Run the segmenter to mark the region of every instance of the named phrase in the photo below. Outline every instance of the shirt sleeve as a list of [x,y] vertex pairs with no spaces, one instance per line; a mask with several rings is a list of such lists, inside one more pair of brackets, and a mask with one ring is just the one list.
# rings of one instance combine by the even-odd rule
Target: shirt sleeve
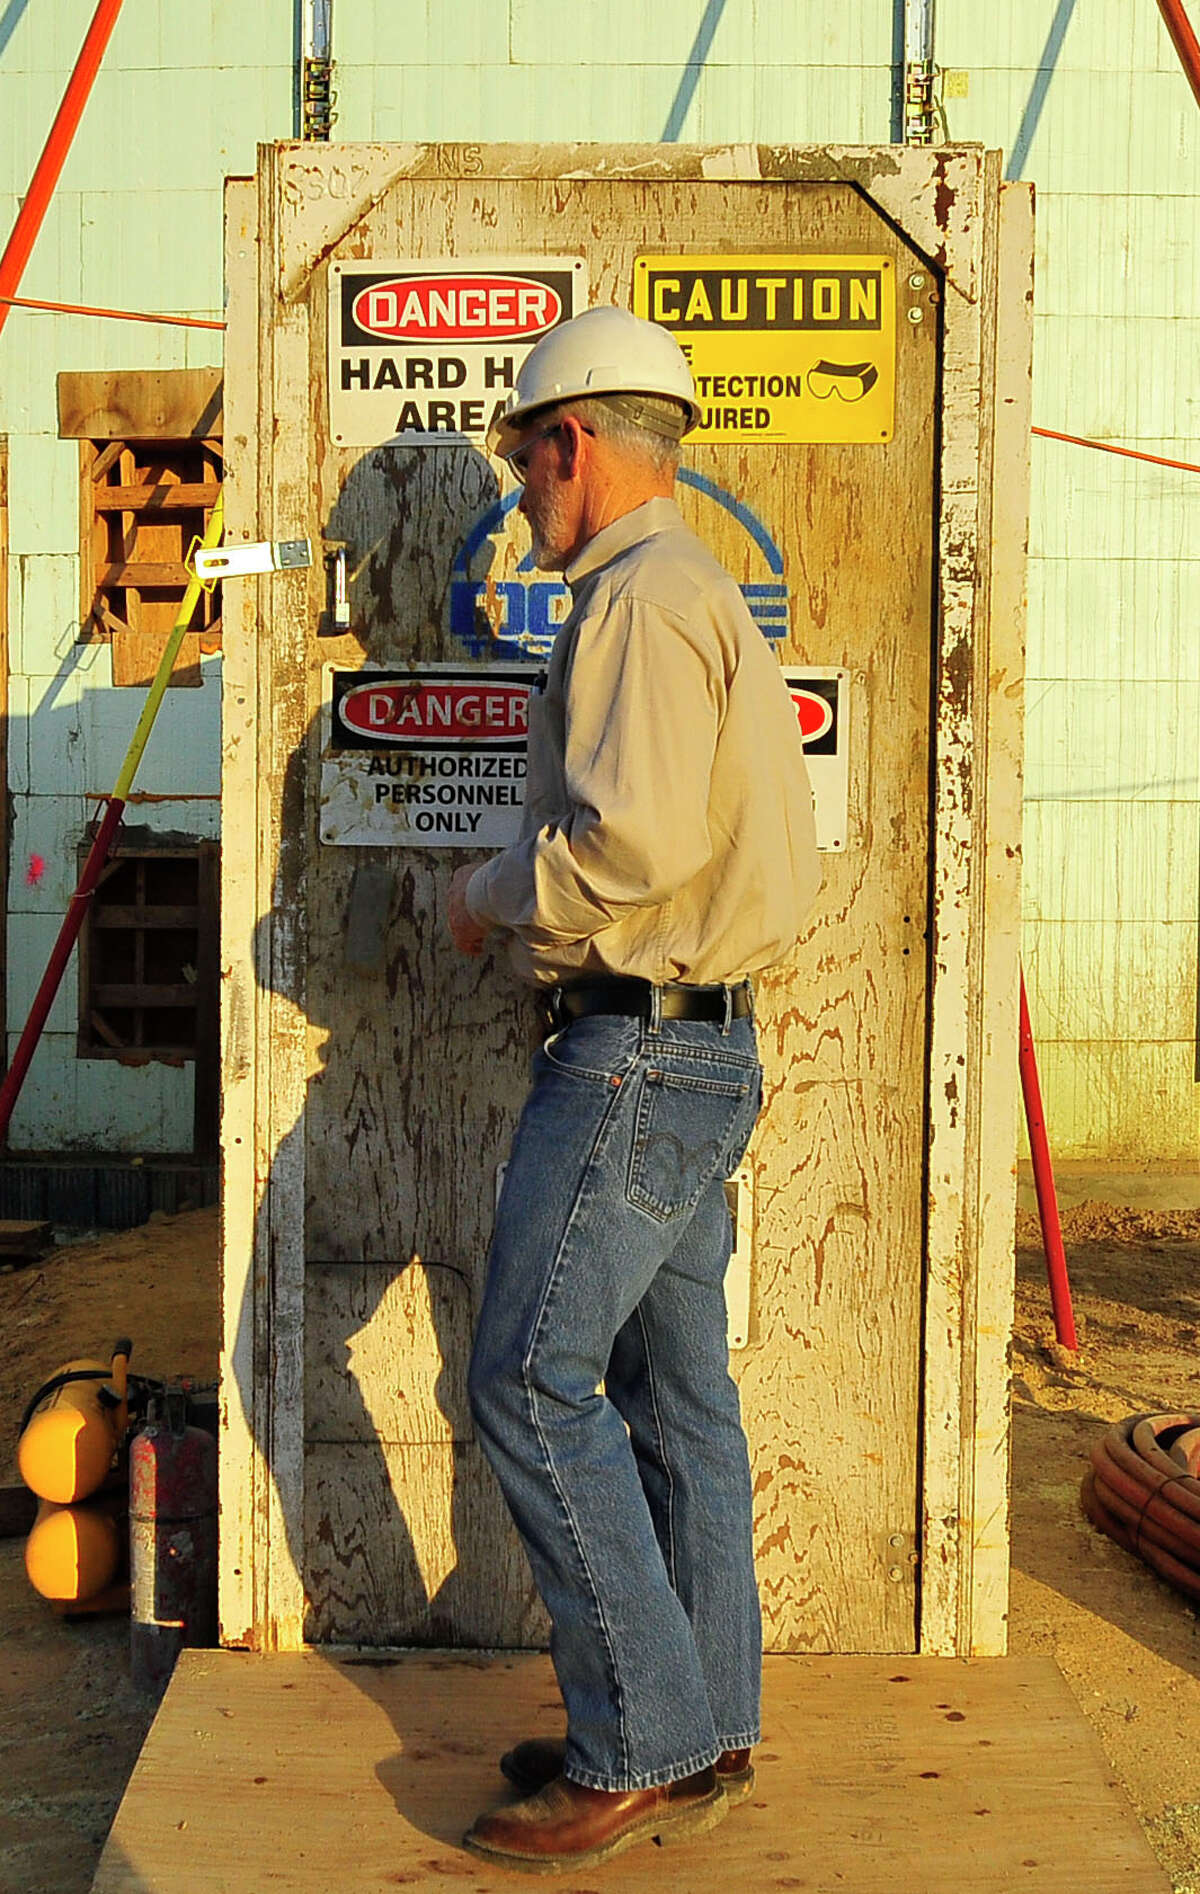
[[532,947],[550,948],[589,939],[627,910],[662,905],[703,867],[712,853],[708,824],[710,782],[717,736],[725,703],[725,681],[714,632],[655,605],[624,597],[581,625],[565,688],[565,771],[570,811],[563,821],[546,825],[479,868],[467,886],[467,905],[480,923],[516,931]]

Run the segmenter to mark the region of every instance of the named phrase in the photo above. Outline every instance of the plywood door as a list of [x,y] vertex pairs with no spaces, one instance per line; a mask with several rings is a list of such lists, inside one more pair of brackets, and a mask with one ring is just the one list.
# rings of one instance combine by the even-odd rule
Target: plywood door
[[[631,304],[634,256],[647,252],[876,252],[894,257],[900,294],[896,433],[886,446],[695,447],[686,463],[750,505],[782,548],[792,607],[786,660],[847,666],[853,682],[851,833],[845,853],[826,857],[826,883],[804,941],[761,985],[767,1108],[752,1150],[757,1202],[751,1347],[735,1358],[754,1459],[758,1556],[768,1644],[777,1650],[910,1650],[915,1644],[926,1017],[931,598],[938,359],[936,278],[862,195],[844,185],[425,178],[393,184],[332,251],[334,257],[586,255],[593,300]],[[499,471],[470,447],[340,450],[330,442],[325,404],[325,268],[306,285],[309,373],[289,425],[312,440],[309,532],[350,541],[356,638],[309,638],[307,743],[296,755],[284,806],[304,815],[310,1070],[299,1137],[306,1171],[304,1577],[310,1638],[526,1644],[544,1631],[527,1572],[472,1433],[462,1385],[492,1214],[494,1179],[519,1108],[536,1021],[496,956],[472,965],[451,952],[440,913],[457,852],[320,848],[314,835],[322,665],[460,658],[447,613],[451,562],[473,523],[498,494]],[[737,522],[685,486],[682,508],[740,581],[760,577]],[[351,901],[375,903],[382,946],[376,966],[347,963]],[[287,491],[297,504],[307,488],[297,465]]]

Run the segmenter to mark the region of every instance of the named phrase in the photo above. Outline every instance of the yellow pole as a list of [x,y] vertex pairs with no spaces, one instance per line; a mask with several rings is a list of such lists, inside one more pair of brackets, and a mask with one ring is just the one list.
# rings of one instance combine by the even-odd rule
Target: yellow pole
[[[202,590],[202,583],[193,571],[176,620],[169,637],[119,775],[102,818],[25,1025],[0,1088],[0,1143],[4,1138],[29,1065],[88,908],[88,904],[122,818],[127,800],[180,647]],[[223,529],[223,495],[219,491],[200,548],[207,551],[219,544]]]
[[[176,620],[168,639],[122,767],[114,786],[111,800],[125,802],[128,797],[184,636],[188,629],[202,589],[202,582],[193,571]],[[208,525],[200,544],[200,550],[210,550],[219,544],[223,530],[223,492],[218,492]]]

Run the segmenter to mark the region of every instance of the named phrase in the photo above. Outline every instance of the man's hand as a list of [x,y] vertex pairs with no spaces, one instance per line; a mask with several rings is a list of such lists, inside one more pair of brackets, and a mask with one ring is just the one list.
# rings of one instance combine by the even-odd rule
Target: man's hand
[[474,872],[473,865],[465,865],[456,869],[449,887],[447,901],[447,917],[451,936],[460,952],[477,958],[482,953],[488,930],[481,927],[469,910],[466,901],[466,888]]

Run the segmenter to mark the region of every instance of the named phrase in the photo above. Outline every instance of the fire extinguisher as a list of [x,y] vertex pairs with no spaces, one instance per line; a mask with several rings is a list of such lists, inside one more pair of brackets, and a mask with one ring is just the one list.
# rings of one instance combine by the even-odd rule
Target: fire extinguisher
[[136,1687],[159,1695],[165,1689],[181,1647],[214,1645],[217,1626],[217,1445],[211,1434],[187,1423],[188,1397],[184,1389],[170,1389],[151,1403],[146,1425],[134,1436],[130,1451],[131,1672]]

